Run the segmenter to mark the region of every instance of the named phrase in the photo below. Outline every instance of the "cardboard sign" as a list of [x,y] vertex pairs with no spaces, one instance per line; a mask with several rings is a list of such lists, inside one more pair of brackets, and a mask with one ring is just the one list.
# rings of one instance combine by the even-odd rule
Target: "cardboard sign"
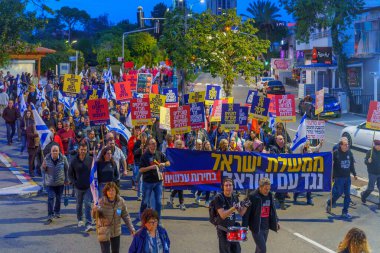
[[275,101],[276,95],[271,94],[267,94],[267,98],[269,98],[270,99],[269,112],[273,114],[271,115],[276,115],[276,99]]
[[262,96],[253,96],[251,109],[250,112],[253,118],[263,121],[267,121],[269,111],[270,103],[270,99]]
[[248,109],[250,109],[246,106],[240,106],[239,111],[239,130],[242,131],[246,131],[248,130],[247,126],[248,122]]
[[76,95],[80,93],[81,77],[82,76],[71,74],[65,74],[64,77],[63,91],[65,92],[66,96],[72,97],[76,97]]
[[308,139],[316,139],[321,140],[325,138],[325,121],[323,120],[306,120],[306,134]]
[[206,87],[206,91],[205,104],[208,105],[212,105],[215,100],[219,100],[220,93],[221,87],[217,85],[207,85]]
[[275,96],[276,104],[276,118],[277,122],[296,122],[295,103],[295,98],[293,94],[290,94],[286,95],[277,95]]
[[170,132],[171,130],[170,113],[170,108],[162,107],[160,107],[160,111],[159,126],[160,129],[166,130]]
[[210,118],[210,122],[219,122],[221,121],[222,107],[222,100],[215,100],[212,108]]
[[190,92],[189,94],[189,98],[188,102],[191,103],[204,102],[205,100],[205,91],[201,91],[199,92]]
[[367,116],[366,125],[367,128],[375,130],[380,130],[380,103],[377,101],[370,101],[370,104]]
[[227,98],[222,98],[222,103],[225,104],[233,104],[234,102],[234,98],[232,97],[225,97]]
[[166,97],[165,106],[168,107],[177,107],[178,105],[178,89],[176,88],[164,88],[163,91],[163,95],[167,96]]
[[322,89],[316,92],[315,101],[315,115],[317,115],[323,112],[324,110],[324,88],[322,88]]
[[179,134],[183,134],[187,133],[191,131],[190,120],[190,106],[188,105],[184,105],[186,106],[181,106],[173,108],[170,108],[170,109],[171,131],[172,135]]
[[258,92],[253,90],[249,90],[247,96],[246,101],[246,105],[248,106],[252,105],[253,97],[258,95]]
[[116,100],[122,102],[120,103],[124,103],[131,99],[132,99],[132,94],[129,83],[125,82],[119,82],[114,84],[114,88],[116,96]]
[[135,67],[134,66],[134,62],[128,61],[130,62],[124,62],[124,68],[126,69]]
[[205,128],[205,114],[204,103],[200,102],[196,103],[191,103],[190,106],[190,125],[192,130],[198,130],[204,128]]
[[94,100],[89,100],[87,101],[88,109],[88,114],[90,121],[90,126],[109,125],[110,123],[110,119],[109,114],[108,103],[107,99],[98,99]]
[[153,93],[149,94],[150,105],[151,113],[152,117],[159,117],[160,115],[160,107],[165,105],[166,97],[166,96],[158,94],[151,94]]
[[130,102],[131,113],[132,125],[135,126],[148,125],[152,125],[151,115],[149,98],[139,98],[135,99],[132,99]]
[[152,84],[152,74],[146,73],[138,73],[137,84],[137,92],[140,93],[150,93],[151,88]]
[[151,93],[158,94],[159,94],[159,89],[158,84],[152,84],[151,91]]
[[137,74],[128,74],[126,75],[126,79],[125,83],[126,82],[130,85],[130,89],[133,91],[136,91],[137,87]]
[[101,90],[88,90],[87,93],[87,100],[92,99],[92,100],[100,98],[102,98],[103,91]]
[[239,111],[240,105],[238,104],[222,104],[222,108],[221,123],[222,129],[229,131],[232,130],[238,130],[239,128]]

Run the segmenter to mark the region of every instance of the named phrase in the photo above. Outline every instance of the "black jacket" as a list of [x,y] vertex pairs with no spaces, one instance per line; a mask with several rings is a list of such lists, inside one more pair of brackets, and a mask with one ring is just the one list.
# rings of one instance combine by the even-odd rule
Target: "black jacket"
[[87,154],[82,162],[77,154],[72,160],[69,167],[68,175],[71,183],[73,183],[76,188],[80,190],[87,190],[90,186],[90,176],[92,164],[92,158]]
[[[242,221],[242,225],[243,227],[247,227],[248,226],[250,230],[254,233],[258,233],[260,230],[262,203],[261,197],[258,195],[260,194],[258,189],[256,189],[256,190],[250,193],[248,197],[252,204],[251,205],[247,210],[243,217]],[[275,207],[273,198],[272,193],[269,193],[269,195],[271,202],[269,220],[269,228],[274,231],[277,232],[278,228],[278,219]]]
[[347,152],[343,152],[340,147],[338,149],[333,152],[333,177],[336,178],[349,178],[351,172],[356,177],[356,173],[354,165],[355,161],[352,153],[349,149]]
[[380,175],[380,151],[377,151],[374,147],[372,150],[372,162],[370,163],[368,163],[368,159],[369,159],[371,155],[371,151],[370,149],[367,153],[366,152],[365,163],[367,166],[368,173],[378,175]]

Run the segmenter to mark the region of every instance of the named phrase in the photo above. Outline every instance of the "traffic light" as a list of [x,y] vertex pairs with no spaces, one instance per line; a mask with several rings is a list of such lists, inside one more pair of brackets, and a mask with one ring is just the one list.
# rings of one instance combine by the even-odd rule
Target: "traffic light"
[[139,6],[137,9],[137,18],[138,24],[140,28],[144,28],[145,24],[144,20],[144,16],[143,7]]
[[159,20],[156,20],[154,27],[154,32],[155,34],[159,34],[160,32],[160,24]]

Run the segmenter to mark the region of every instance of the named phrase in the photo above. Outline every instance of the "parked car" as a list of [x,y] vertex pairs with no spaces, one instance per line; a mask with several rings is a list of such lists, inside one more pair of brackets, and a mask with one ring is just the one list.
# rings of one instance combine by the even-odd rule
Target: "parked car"
[[262,90],[266,82],[275,80],[275,78],[271,77],[261,77],[259,81],[257,82],[256,86],[258,90]]
[[[325,116],[334,116],[338,118],[341,116],[341,107],[339,101],[333,96],[328,94],[324,94],[324,109],[320,115],[320,116],[324,117]],[[315,95],[312,95],[307,98],[301,99],[299,103],[299,111],[300,115],[304,115],[305,111],[307,116],[308,117],[312,119],[313,119],[317,117],[315,114]],[[310,100],[311,97],[311,102]]]
[[347,137],[348,139],[349,145],[364,149],[369,150],[372,148],[373,144],[373,136],[375,132],[375,138],[378,139],[380,138],[380,131],[376,130],[368,129],[366,126],[365,122],[362,123],[356,126],[350,126],[346,127],[342,130],[341,135],[343,137]]
[[270,80],[272,81],[268,81],[266,85],[263,86],[266,88],[266,92],[267,94],[284,95],[285,93],[285,88],[284,84],[280,81],[276,80]]

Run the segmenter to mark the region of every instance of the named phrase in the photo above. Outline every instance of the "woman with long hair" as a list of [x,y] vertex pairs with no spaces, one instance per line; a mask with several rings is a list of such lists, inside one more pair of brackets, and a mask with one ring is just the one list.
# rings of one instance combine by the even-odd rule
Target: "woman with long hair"
[[340,243],[338,248],[338,252],[341,253],[369,253],[371,252],[369,247],[367,238],[365,232],[358,228],[351,228]]
[[106,183],[111,182],[117,182],[119,178],[119,172],[117,168],[117,166],[112,156],[112,147],[110,146],[105,146],[101,151],[97,164],[97,173],[99,185],[99,190],[103,189]]
[[103,192],[103,197],[99,201],[99,206],[94,205],[92,212],[93,217],[96,219],[97,233],[98,238],[100,245],[102,253],[110,253],[112,248],[112,253],[118,253],[120,249],[121,221],[121,218],[125,223],[133,236],[135,233],[135,229],[133,225],[129,214],[127,208],[125,200],[120,196],[119,188],[117,186],[114,182],[110,182],[105,185]]
[[34,119],[33,114],[31,110],[26,110],[24,113],[24,115],[20,123],[21,137],[21,148],[20,153],[22,154],[26,146],[27,142],[27,137],[26,130],[29,126],[34,124]]

